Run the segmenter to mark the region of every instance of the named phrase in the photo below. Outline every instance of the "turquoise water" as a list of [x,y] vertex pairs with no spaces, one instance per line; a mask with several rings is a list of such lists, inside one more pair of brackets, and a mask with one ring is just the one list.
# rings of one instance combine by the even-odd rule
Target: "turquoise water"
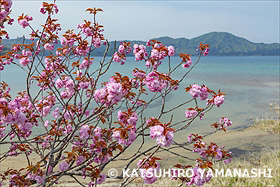
[[[204,121],[196,120],[189,129],[193,132],[202,132],[211,130],[209,125],[216,121],[218,121],[220,117],[225,116],[229,117],[233,122],[232,128],[237,128],[250,125],[251,119],[255,119],[260,117],[266,113],[268,108],[269,103],[275,102],[279,102],[279,57],[273,56],[247,57],[208,57],[203,57],[199,63],[180,85],[179,89],[168,96],[166,104],[166,109],[171,108],[191,98],[189,94],[184,91],[185,87],[193,83],[204,84],[214,91],[220,90],[227,93],[225,103],[219,108],[215,108],[204,116]],[[16,66],[6,66],[4,71],[1,72],[1,79],[7,82],[11,87],[13,97],[17,92],[25,89],[25,81],[26,73]],[[121,66],[120,64],[114,63],[107,75],[102,78],[102,81],[106,81],[114,72],[120,72],[124,75],[132,76],[131,71],[136,67],[145,70],[144,62],[135,62],[133,57],[128,57],[126,65]],[[174,112],[173,123],[185,119],[185,110],[190,107],[195,107],[194,102],[180,108]],[[146,117],[154,117],[158,116],[159,108],[161,105],[161,101],[152,104],[145,113]],[[180,67],[171,77],[178,80],[188,69],[184,69]],[[171,59],[171,66],[174,67],[181,61],[179,57],[175,57]],[[162,72],[167,72],[168,64],[165,60],[159,70]],[[100,66],[96,62],[101,59],[97,57],[94,61],[93,69]],[[162,120],[168,122],[171,115],[163,116]],[[201,107],[205,107],[205,102],[198,102]],[[196,61],[195,56],[192,61]]]

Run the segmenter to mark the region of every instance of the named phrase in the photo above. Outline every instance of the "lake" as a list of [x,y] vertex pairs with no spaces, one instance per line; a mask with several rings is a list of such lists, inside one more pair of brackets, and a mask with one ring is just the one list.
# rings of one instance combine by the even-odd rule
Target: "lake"
[[[189,129],[193,132],[202,132],[210,130],[210,124],[219,120],[219,117],[226,116],[234,122],[232,128],[242,128],[251,124],[254,119],[259,118],[266,115],[270,103],[279,103],[279,56],[260,56],[238,57],[226,57],[210,56],[208,57],[203,57],[194,69],[189,74],[181,84],[178,90],[168,96],[166,104],[166,109],[171,108],[191,98],[189,93],[185,93],[185,87],[195,83],[200,85],[204,84],[214,91],[218,91],[220,89],[227,94],[224,104],[219,108],[216,107],[204,116],[204,121],[196,120]],[[25,79],[26,73],[16,66],[5,66],[5,70],[1,72],[1,80],[6,81],[10,86],[14,97],[17,92],[25,89]],[[132,78],[132,70],[136,67],[145,70],[145,61],[134,62],[134,57],[128,57],[125,65],[121,65],[117,63],[113,63],[108,74],[101,79],[106,82],[114,72],[119,72]],[[193,102],[182,107],[174,112],[173,123],[185,119],[185,112],[187,108],[195,106]],[[155,102],[145,113],[146,117],[154,117],[158,116],[159,108],[162,102]],[[175,73],[170,76],[174,79],[178,79],[189,69],[184,69],[180,67]],[[173,57],[171,60],[171,66],[174,67],[181,62],[180,57]],[[161,72],[167,72],[168,64],[165,60],[158,70]],[[102,58],[98,57],[94,61],[93,69],[100,66],[98,61]],[[170,115],[164,117],[161,119],[167,123],[170,119]],[[204,107],[206,102],[199,102],[199,106]],[[198,57],[193,57],[194,62]]]

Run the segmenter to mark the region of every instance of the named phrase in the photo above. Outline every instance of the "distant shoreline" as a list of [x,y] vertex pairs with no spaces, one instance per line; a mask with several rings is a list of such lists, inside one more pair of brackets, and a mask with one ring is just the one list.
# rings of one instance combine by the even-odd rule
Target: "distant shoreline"
[[[172,45],[175,49],[177,55],[181,53],[185,53],[195,55],[197,55],[196,49],[200,42],[210,45],[210,51],[209,55],[214,56],[280,56],[280,43],[269,43],[271,44],[263,43],[255,43],[248,40],[244,38],[236,36],[230,33],[224,32],[210,32],[191,39],[183,38],[172,38],[167,36],[155,38],[152,40],[156,40],[167,46]],[[13,44],[22,43],[23,39],[21,36],[21,38],[11,39],[3,39],[2,43],[5,47],[3,51],[5,50],[9,50]],[[103,56],[104,51],[107,49],[104,45],[99,48],[97,48],[92,52],[93,56]],[[136,40],[121,40],[131,43],[131,48],[135,44],[142,44],[146,45],[146,41]],[[111,46],[108,52],[108,56],[112,56],[115,41],[109,41],[110,46]],[[30,44],[37,41],[38,39],[31,41],[29,39],[25,39],[25,44]],[[59,44],[55,44],[55,50],[62,47],[59,41]],[[116,41],[116,46],[117,48],[121,41]],[[148,50],[152,47],[147,47]],[[127,56],[132,56],[132,53]]]

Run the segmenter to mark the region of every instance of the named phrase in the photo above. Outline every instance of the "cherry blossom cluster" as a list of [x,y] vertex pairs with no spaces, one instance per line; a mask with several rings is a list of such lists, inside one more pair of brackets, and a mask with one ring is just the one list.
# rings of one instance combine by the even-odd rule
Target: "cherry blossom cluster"
[[200,41],[200,44],[197,49],[196,51],[201,51],[199,52],[203,53],[204,56],[207,56],[210,50],[210,45],[208,44],[202,44]]
[[192,186],[194,184],[197,186],[202,186],[206,183],[210,181],[212,177],[211,175],[208,175],[208,172],[205,172],[204,175],[200,172],[198,171],[202,169],[203,168],[196,167],[192,169],[193,171],[193,175],[190,179],[190,181],[185,185],[190,186]]
[[182,57],[182,64],[183,62],[182,67],[185,68],[189,68],[190,67],[192,63],[192,59],[190,54],[180,54],[181,55],[179,55],[181,59]]
[[32,56],[32,52],[28,50],[22,50],[22,55],[17,54],[15,55],[15,59],[19,59],[20,64],[24,66],[27,66],[30,62],[31,61],[30,58]]
[[148,54],[146,50],[146,46],[142,45],[143,44],[137,45],[139,44],[134,44],[133,49],[134,47],[133,53],[135,56],[135,61],[139,61],[144,59],[144,58],[148,56]]
[[78,25],[77,24],[77,28],[81,29],[83,34],[85,34],[87,36],[93,36],[93,30],[92,32],[91,22],[84,21],[86,22]]
[[195,84],[191,85],[192,86],[186,88],[187,92],[188,90],[191,96],[192,95],[193,98],[200,98],[202,100],[206,100],[208,97],[208,92],[210,92],[207,86],[204,85],[200,86],[196,84]]
[[167,84],[165,80],[161,79],[160,80],[160,76],[159,73],[152,71],[154,72],[149,73],[146,78],[145,80],[146,84],[146,85],[151,92],[160,92],[165,88]]
[[79,83],[78,84],[78,88],[76,89],[80,90],[80,89],[88,91],[86,93],[87,98],[88,97],[89,99],[90,95],[90,86],[93,86],[94,82],[94,79],[92,78],[88,78],[84,76],[81,76],[82,73],[80,73],[82,72],[77,70],[77,74],[76,81],[77,79]]
[[[57,49],[56,53],[61,56],[65,56],[69,53],[72,52],[77,56],[86,56],[89,52],[91,48],[89,42],[86,40],[82,40],[82,36],[79,34],[75,34],[74,31],[70,30],[68,30],[63,36],[60,40],[61,44],[63,47]],[[103,36],[99,36],[99,35],[97,36],[102,38],[94,38],[94,36],[90,36],[92,37],[92,43],[94,47],[100,47],[101,43],[101,40],[104,40]],[[84,24],[81,25],[77,27],[80,28],[86,27],[82,25]],[[86,61],[87,58],[88,57],[84,57]]]
[[116,104],[122,100],[122,98],[127,98],[131,100],[134,96],[135,95],[131,92],[130,91],[132,87],[132,81],[127,76],[123,76],[122,78],[122,75],[118,73],[116,73],[116,76],[113,76],[109,79],[111,80],[103,85],[105,86],[100,89],[97,89],[94,93],[94,97],[95,101],[99,103],[104,104],[107,106],[111,106],[115,104]]
[[[9,39],[9,35],[7,31],[3,30],[5,27],[5,23],[9,24],[7,25],[12,25],[14,21],[14,19],[9,16],[10,12],[11,12],[12,0],[1,0],[0,3],[0,44],[1,44],[3,37],[6,37],[4,38]],[[0,71],[4,69],[4,65],[8,64],[4,61],[4,63],[1,57],[0,60]],[[4,49],[4,45],[0,45],[0,52]]]
[[174,46],[168,46],[167,50],[168,48],[168,56],[174,56],[175,55],[175,51]]
[[204,52],[204,56],[207,56],[210,50],[209,48],[206,48]]
[[58,89],[63,88],[64,88],[66,89],[61,92],[61,97],[65,99],[66,98],[72,98],[70,97],[74,94],[75,90],[75,84],[73,80],[69,77],[68,76],[64,76],[62,79],[58,78],[55,83]]
[[188,139],[188,141],[189,143],[194,142],[203,138],[204,137],[197,135],[199,134],[189,134]]
[[119,83],[118,83],[111,79],[103,88],[99,89],[94,92],[94,97],[95,101],[100,103],[102,104],[106,104],[106,106],[112,105],[117,103],[121,100],[124,95],[123,88],[122,90],[122,85]]
[[141,168],[141,177],[143,177],[144,181],[144,183],[149,184],[151,184],[157,181],[157,177],[154,174],[159,171],[160,167],[159,161],[158,163],[157,160],[161,160],[160,159],[156,157],[152,157],[146,156],[143,160],[139,160],[137,164],[138,167]]
[[[133,88],[137,88],[136,89],[140,88],[140,92],[148,94],[146,91],[147,90],[143,87],[145,86],[152,92],[162,92],[164,88],[172,89],[176,90],[177,89],[179,85],[179,81],[177,80],[173,80],[170,76],[156,71],[152,71],[147,75],[146,76],[146,72],[137,68],[135,68],[132,72],[133,76],[135,76],[135,78],[131,79],[131,81],[133,84]],[[142,102],[140,104],[138,101],[137,105],[141,105],[145,103],[140,100],[137,100]]]
[[138,118],[137,114],[129,109],[128,110],[123,112],[121,111],[118,112],[118,123],[119,123],[121,127],[119,128],[115,128],[112,137],[114,137],[116,139],[119,144],[127,145],[128,146],[132,144],[135,140],[137,135],[136,132],[136,124],[138,120]]
[[173,46],[171,46],[167,47],[162,45],[162,43],[155,40],[150,40],[147,42],[147,46],[151,46],[152,47],[150,56],[149,57],[147,61],[146,59],[146,66],[150,68],[152,66],[155,71],[158,67],[158,66],[162,64],[162,60],[163,60],[168,56],[173,56],[175,55],[175,51]]
[[178,88],[179,84],[177,80],[172,80],[171,77],[165,74],[162,74],[155,71],[153,71],[147,75],[145,81],[145,83],[148,89],[152,92],[160,92],[165,88],[169,86],[173,89],[176,90]]
[[41,87],[40,88],[40,89],[45,90],[49,88],[49,86],[53,86],[54,85],[53,82],[54,77],[55,79],[55,74],[53,74],[51,70],[43,70],[41,74],[38,76],[32,76],[32,78],[37,80],[37,86]]
[[40,8],[40,12],[43,14],[47,14],[45,13],[52,14],[58,14],[59,10],[57,5],[54,3],[50,3],[50,4],[46,2],[43,2]]
[[[99,23],[94,23],[93,27],[90,21],[85,21],[85,23],[81,24],[78,25],[77,28],[81,29],[83,34],[84,34],[88,37],[91,37],[91,40],[94,47],[99,48],[101,46],[102,42],[104,39],[104,37],[102,33],[104,31],[103,26],[98,24]],[[103,42],[104,45],[106,45],[106,42]]]
[[[96,182],[96,184],[103,184],[101,183],[105,182],[106,176],[105,174],[101,174],[99,175],[101,176],[97,177]],[[92,187],[96,186],[95,183],[95,181],[91,182],[89,182],[88,187]]]
[[93,59],[90,59],[90,60],[87,58],[85,58],[80,65],[79,68],[80,69],[82,70],[86,68],[87,70],[93,63]]
[[[14,19],[12,19],[8,16],[10,12],[12,4],[12,1],[10,0],[2,0],[0,3],[0,23],[7,21],[8,21],[8,24],[12,24],[13,20]],[[2,27],[3,29],[3,26]]]
[[18,59],[20,64],[23,66],[27,66],[30,62],[31,61],[30,58],[31,57],[33,53],[32,53],[34,45],[35,44],[29,44],[31,45],[25,44],[15,44],[12,46],[12,50],[8,52],[8,56],[7,54],[2,56],[0,56],[0,70],[4,70],[4,65],[9,65],[15,60],[13,59]]
[[51,108],[55,105],[56,99],[56,98],[51,92],[49,95],[42,100],[38,101],[37,105],[36,103],[36,108],[39,113],[40,111],[41,116],[48,116],[46,115],[50,114]]
[[[79,132],[79,136],[77,137],[77,141],[75,141],[72,147],[74,151],[75,150],[77,149],[81,146],[88,146],[90,149],[90,154],[93,158],[92,161],[99,164],[100,163],[104,163],[108,162],[109,157],[113,156],[112,151],[116,148],[110,147],[109,148],[109,143],[112,142],[112,132],[109,130],[102,129],[99,127],[95,127],[84,124],[80,129]],[[81,165],[84,161],[87,157],[88,159],[90,157],[85,155],[80,155],[81,157],[76,162],[77,165]],[[104,153],[106,147],[108,150]]]
[[[61,70],[61,64],[62,58],[53,56],[47,56],[44,61],[45,63],[45,67],[47,71],[51,71],[54,72],[54,75],[58,74],[56,75],[58,75],[63,71],[59,71]],[[55,78],[55,76],[51,76],[54,78]]]
[[136,83],[138,79],[140,83],[143,83],[146,77],[146,72],[142,70],[140,70],[137,68],[136,68],[132,71],[132,75],[135,76],[135,81]]
[[1,135],[0,136],[3,137],[3,129],[5,129],[5,125],[6,125],[10,124],[14,130],[14,131],[9,134],[11,140],[15,137],[16,133],[17,134],[22,137],[26,138],[30,136],[32,132],[32,128],[34,125],[38,125],[37,121],[38,115],[34,113],[34,109],[31,102],[29,100],[29,96],[25,93],[19,93],[19,96],[13,100],[4,97],[0,98],[0,123],[2,131]]
[[[216,161],[223,160],[225,164],[229,164],[232,160],[231,156],[231,152],[224,150],[224,147],[219,147],[214,143],[212,142],[208,145],[204,142],[202,140],[203,137],[198,135],[199,134],[190,134],[188,137],[188,142],[190,143],[194,143],[193,146],[194,150],[192,151],[199,153],[202,157],[202,159],[197,157],[196,162],[197,163],[195,167],[193,167],[190,165],[185,165],[177,164],[173,167],[182,169],[191,168],[192,168],[192,175],[190,178],[186,177],[177,177],[178,175],[178,170],[172,171],[176,173],[171,178],[171,180],[180,180],[188,186],[196,185],[197,186],[201,186],[208,182],[209,182],[212,177],[212,172],[208,170],[213,170],[213,161],[216,160]],[[204,170],[204,172],[200,172],[199,170]]]
[[[175,54],[175,50],[173,46],[163,46],[162,43],[155,40],[148,40],[146,45],[152,47],[149,58],[145,58],[148,57],[148,53],[145,46],[143,44],[137,45],[139,44],[134,44],[133,48],[134,48],[133,52],[136,61],[144,60],[146,61],[146,65],[147,67],[151,67],[151,65],[155,71],[160,64],[161,64],[163,59],[168,56],[174,56]],[[126,54],[127,54],[132,51],[131,47],[129,42],[121,42],[121,43],[118,50],[119,51],[114,53],[114,58],[113,58],[115,62],[121,62],[122,66],[125,62],[126,58]]]
[[68,47],[73,46],[75,42],[81,40],[82,38],[82,36],[78,34],[78,35],[73,32],[75,31],[71,30],[69,30],[65,32],[66,33],[62,35],[63,37],[62,36],[60,40],[61,44],[62,45],[66,47],[67,48],[63,48],[64,52],[64,54],[66,54],[66,50],[69,50]]
[[217,129],[223,130],[226,131],[226,127],[230,127],[232,125],[232,121],[230,120],[226,117],[222,117],[222,119],[221,117],[219,122],[220,123],[216,122],[210,125],[213,127]]
[[200,118],[201,121],[203,116],[204,116],[204,112],[202,112],[202,108],[195,107],[197,108],[188,108],[185,113],[186,114],[186,118],[193,118],[197,116],[198,114]]
[[11,144],[8,154],[10,156],[17,156],[21,153],[23,153],[29,156],[30,154],[31,156],[32,150],[29,145],[25,144],[11,143]]
[[[24,176],[26,175],[20,175],[20,172],[16,170],[12,170],[12,169],[6,173],[5,174],[7,177],[10,174],[11,175],[9,180],[9,184],[12,186],[28,186],[32,185],[31,181],[27,179],[26,180]],[[0,183],[1,186],[3,184],[1,183]]]
[[[85,177],[86,170],[90,171],[91,175],[95,177],[93,178],[91,178],[91,180],[88,184],[89,187],[97,186],[95,185],[98,184],[103,184],[101,183],[105,182],[106,176],[105,174],[101,174],[99,169],[93,169],[93,167],[88,167],[84,169],[83,170],[83,177],[85,180],[86,176]],[[61,164],[59,164],[59,170],[62,172],[66,172],[70,167],[72,163],[70,162],[74,159],[76,159],[76,164],[79,165],[80,165],[85,162],[85,157],[83,156],[73,156],[76,155],[72,152],[67,152],[68,156],[67,161],[61,162]],[[51,172],[52,168],[50,171],[47,172]]]
[[119,49],[118,47],[118,52],[115,52],[113,56],[114,63],[115,62],[121,62],[121,65],[125,64],[126,59],[126,55],[132,51],[132,48],[130,46],[130,42],[120,42]]
[[37,175],[29,173],[27,176],[28,179],[36,181],[36,183],[41,184],[43,183],[43,176],[39,175]]
[[126,126],[132,125],[134,129],[138,120],[138,116],[137,116],[136,112],[134,112],[130,109],[127,110],[129,111],[123,111],[125,112],[119,111],[118,112],[118,120],[119,122],[124,124]]
[[44,49],[47,50],[53,50],[54,48],[54,44],[49,43],[45,43],[47,44],[44,44]]
[[123,127],[117,128],[115,129],[113,134],[112,137],[116,139],[119,144],[127,145],[128,146],[132,144],[135,140],[137,135],[135,132],[135,128],[134,130],[133,127],[129,126],[127,127]]
[[[0,71],[4,70],[4,66],[6,65],[10,65],[13,61],[13,57],[7,55],[5,56],[0,56]],[[4,47],[5,46],[1,45],[1,49],[4,49]],[[1,38],[0,40],[1,42]]]
[[[206,86],[204,85],[200,86],[196,84],[194,84],[186,88],[186,92],[189,92],[192,97],[195,98],[199,98],[202,100],[206,100],[207,98],[207,105],[214,105],[218,107],[219,107],[223,104],[225,97],[224,99],[225,94],[223,91],[222,93],[219,89],[217,93],[212,90],[211,90]],[[208,99],[209,94],[210,95],[212,95],[212,98],[210,99]]]
[[88,41],[84,40],[79,43],[79,44],[75,49],[74,54],[78,56],[85,56],[89,53],[90,49],[90,46]]
[[[83,109],[82,108],[81,103],[79,103],[78,106],[74,105],[70,105],[62,111],[62,114],[65,120],[73,120],[76,116],[77,115],[81,115],[83,113]],[[84,113],[84,114],[87,118],[90,114],[90,110],[85,110]],[[69,129],[71,128],[67,126],[66,128],[70,128]],[[53,113],[51,114],[54,114],[54,110]],[[56,112],[55,113],[57,116]],[[60,115],[59,113],[58,116]],[[58,109],[57,107],[56,109]]]
[[207,100],[207,105],[211,105],[212,104],[218,107],[220,107],[224,102],[225,96],[224,98],[225,94],[224,92],[220,92],[220,90],[217,92],[219,93],[213,92],[213,94],[212,98]]
[[23,15],[19,16],[18,21],[19,24],[24,28],[28,26],[29,26],[29,21],[32,21],[34,19],[30,16],[22,14]]
[[160,91],[164,88],[163,85],[164,84],[158,84],[159,82],[163,83],[164,81],[165,80],[160,80],[159,77],[160,74],[157,72],[152,72],[147,75],[149,76],[146,76],[146,72],[137,68],[135,68],[132,72],[132,74],[135,78],[132,79],[134,86],[137,90],[140,86],[141,92],[145,93],[146,91],[147,90],[143,87],[148,83],[149,86],[146,86],[151,89],[150,91],[154,92],[158,90],[160,90]]
[[175,130],[174,129],[169,127],[169,123],[167,124],[162,124],[158,119],[154,118],[150,118],[150,119],[146,121],[147,128],[148,127],[150,127],[150,136],[152,139],[156,138],[156,143],[161,146],[165,146],[167,147],[171,145],[173,141],[174,133]]
[[223,163],[229,164],[231,161],[231,152],[224,150],[224,147],[219,147],[214,143],[212,142],[208,145],[200,139],[202,139],[202,137],[201,136],[197,136],[197,135],[192,134],[188,136],[188,139],[190,143],[194,142],[193,147],[194,148],[193,152],[195,152],[201,155],[202,157],[203,158],[209,161],[213,159],[218,160],[216,161],[222,160],[225,162]]
[[[171,180],[181,180],[183,184],[186,184],[186,186],[191,186],[195,185],[198,186],[202,186],[205,184],[203,183],[209,182],[212,177],[208,171],[206,171],[202,174],[203,173],[198,170],[204,170],[202,169],[204,168],[196,167],[192,168],[192,166],[188,165],[187,166],[179,164],[177,164],[173,167],[181,169],[185,169],[184,170],[188,168],[189,170],[191,167],[192,171],[191,173],[193,174],[192,177],[188,178],[189,177],[178,177],[178,170],[172,170],[173,174],[173,175],[171,178]],[[205,171],[205,167],[204,169]]]
[[0,118],[1,116],[0,125],[0,139],[2,139],[5,135],[6,126],[4,124],[2,120],[2,115],[7,115],[9,113],[9,109],[7,107],[7,99],[11,98],[10,97],[10,93],[9,95],[10,89],[6,83],[5,82],[1,82],[3,83],[0,83],[1,88],[0,91]]

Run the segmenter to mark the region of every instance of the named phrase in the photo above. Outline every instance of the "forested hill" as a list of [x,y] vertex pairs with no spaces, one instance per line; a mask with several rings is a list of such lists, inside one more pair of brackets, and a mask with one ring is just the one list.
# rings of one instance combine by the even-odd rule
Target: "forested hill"
[[[269,44],[261,43],[255,43],[247,40],[246,38],[238,37],[232,34],[224,32],[211,32],[191,39],[181,38],[174,39],[169,37],[165,37],[153,38],[159,41],[168,46],[173,45],[176,51],[176,54],[183,53],[188,53],[193,55],[197,54],[196,49],[199,43],[201,42],[206,44],[210,44],[210,51],[209,55],[214,56],[260,56],[267,55],[276,56],[274,55],[280,56],[280,44],[278,43]],[[4,43],[5,48],[3,52],[7,51],[12,45],[21,41],[22,41],[22,37],[18,39],[3,40],[3,45]],[[105,45],[100,48],[96,49],[93,53],[93,55],[98,56],[103,56],[103,54],[105,49]],[[114,47],[114,43],[112,40],[110,43],[110,49],[108,54],[111,55],[113,52]],[[133,47],[134,43],[141,44],[146,44],[146,41],[131,41],[127,40],[127,42],[131,42]],[[31,43],[29,39],[24,41],[27,43]],[[56,47],[60,47],[58,44]],[[119,44],[119,41],[116,42]]]
[[232,34],[224,32],[211,32],[191,39],[181,38],[175,39],[168,37],[162,37],[156,39],[161,41],[165,44],[169,44],[175,46],[176,51],[180,53],[181,52],[185,52],[195,54],[196,45],[200,42],[210,44],[210,55],[233,56],[240,56],[263,55],[280,55],[280,44],[278,43],[269,44],[259,43],[254,43],[244,38],[238,37]]

